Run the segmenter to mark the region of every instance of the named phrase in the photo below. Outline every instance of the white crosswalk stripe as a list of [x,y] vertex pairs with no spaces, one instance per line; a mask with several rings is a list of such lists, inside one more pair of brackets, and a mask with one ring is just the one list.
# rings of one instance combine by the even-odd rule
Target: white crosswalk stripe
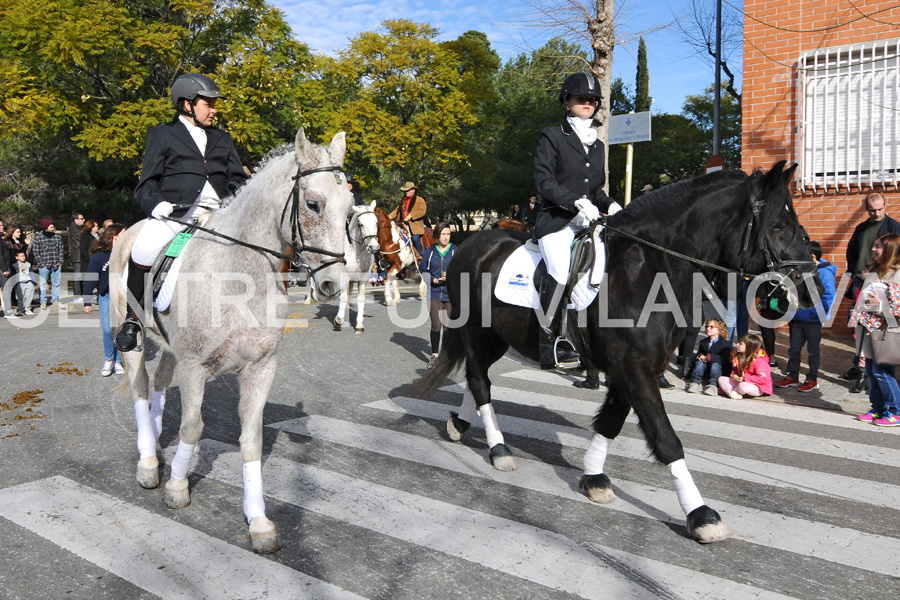
[[[900,451],[895,431],[883,432],[845,416],[815,410],[816,422],[842,433],[834,437],[792,432],[793,427],[809,421],[809,409],[674,393],[666,398],[675,431],[704,440],[703,448],[686,448],[686,461],[696,478],[707,477],[700,490],[734,532],[734,539],[706,548],[684,539],[684,518],[664,467],[652,464],[633,417],[611,448],[610,459],[634,465],[636,470],[610,473],[619,500],[606,506],[592,503],[576,487],[581,471],[575,467],[592,434],[587,425],[603,396],[563,391],[572,379],[558,374],[526,369],[504,373],[492,390],[500,425],[516,457],[517,471],[500,473],[490,466],[479,417],[463,443],[448,442],[437,433],[461,399],[462,386],[450,385],[429,401],[401,396],[368,398],[346,413],[321,414],[304,406],[303,417],[270,422],[263,474],[269,516],[276,522],[287,550],[266,558],[251,553],[248,540],[218,539],[185,517],[193,510],[152,512],[112,493],[58,475],[0,489],[0,517],[160,598],[318,598],[411,597],[379,583],[405,563],[340,565],[358,575],[340,577],[339,570],[301,557],[284,561],[302,527],[323,527],[404,557],[415,556],[437,572],[446,560],[453,579],[476,577],[518,586],[503,597],[566,598],[742,599],[886,597],[900,551],[896,525],[886,533],[865,523],[869,517],[894,522],[900,515]],[[240,497],[241,457],[238,446],[208,438],[201,440],[191,465],[192,486],[225,487],[231,502]],[[206,495],[201,510],[234,515],[234,506]],[[883,478],[855,477],[854,465],[879,464]],[[800,575],[793,586],[768,571],[781,564]],[[617,537],[617,519],[643,532],[634,539]],[[584,523],[593,533],[580,535],[578,526],[555,521],[558,517]],[[708,417],[700,408],[752,419]],[[494,496],[516,499],[497,507],[482,499]],[[799,499],[807,510],[795,512],[783,499]],[[830,512],[860,511],[845,522]],[[174,454],[174,443],[163,452],[166,465]],[[708,562],[732,564],[732,570],[709,567]],[[458,490],[441,490],[443,481],[453,481]],[[838,573],[823,584],[820,573]],[[494,597],[482,588],[480,597]]]

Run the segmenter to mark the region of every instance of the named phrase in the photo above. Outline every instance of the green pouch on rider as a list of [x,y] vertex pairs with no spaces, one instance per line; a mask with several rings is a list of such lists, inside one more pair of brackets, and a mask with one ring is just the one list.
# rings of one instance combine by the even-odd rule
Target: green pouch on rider
[[173,258],[177,258],[185,246],[192,235],[188,233],[182,232],[177,234],[166,250],[165,256]]

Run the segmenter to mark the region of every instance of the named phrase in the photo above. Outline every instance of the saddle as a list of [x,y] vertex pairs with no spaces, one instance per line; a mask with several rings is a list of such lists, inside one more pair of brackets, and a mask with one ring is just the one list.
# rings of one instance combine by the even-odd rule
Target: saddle
[[[539,294],[538,287],[542,278],[546,276],[546,269],[537,244],[529,240],[511,254],[502,265],[498,278],[494,286],[494,294],[497,299],[509,304],[534,309],[539,308]],[[567,284],[564,290],[564,301],[577,311],[585,310],[596,297],[605,272],[605,252],[596,253],[594,240],[599,238],[602,232],[600,228],[586,230],[577,236],[571,247],[572,256]]]

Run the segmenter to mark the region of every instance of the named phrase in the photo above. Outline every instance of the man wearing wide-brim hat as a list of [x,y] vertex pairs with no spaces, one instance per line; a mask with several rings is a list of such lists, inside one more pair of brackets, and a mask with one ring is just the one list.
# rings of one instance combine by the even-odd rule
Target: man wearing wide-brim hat
[[389,214],[390,218],[408,226],[414,245],[420,256],[424,253],[420,238],[425,233],[424,220],[427,208],[424,199],[416,194],[417,188],[415,183],[408,181],[398,189],[405,193],[398,206]]

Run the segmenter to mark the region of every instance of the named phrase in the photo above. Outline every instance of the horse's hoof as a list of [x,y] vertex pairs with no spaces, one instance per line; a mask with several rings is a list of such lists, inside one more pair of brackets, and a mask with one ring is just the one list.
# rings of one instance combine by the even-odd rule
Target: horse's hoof
[[457,413],[453,412],[448,420],[447,425],[447,430],[449,437],[452,441],[459,441],[468,429],[470,427],[470,423],[459,418]]
[[365,333],[365,331],[364,326],[360,324],[355,327],[355,333],[357,334],[361,334]]
[[168,508],[173,509],[180,509],[189,506],[191,501],[188,486],[188,480],[186,478],[180,480],[170,479],[165,486],[165,501]]
[[512,453],[509,450],[504,444],[501,443],[494,446],[490,449],[490,458],[491,464],[496,470],[505,471],[514,471],[516,468]]
[[721,520],[720,516],[716,511],[705,505],[695,508],[687,517],[686,525],[689,536],[701,543],[705,544],[720,541],[729,537],[733,534]]
[[333,322],[333,327],[335,331],[340,331],[343,323],[342,319],[336,317]]
[[271,553],[275,552],[281,549],[282,545],[277,536],[276,530],[273,522],[264,516],[253,518],[250,523],[250,532],[253,551],[260,554]]
[[136,475],[137,482],[145,489],[153,489],[159,486],[159,462],[157,456],[153,456],[141,459],[137,464]]
[[610,479],[604,473],[599,474],[589,475],[586,474],[582,476],[579,482],[579,488],[583,490],[591,501],[605,504],[614,502],[617,498],[612,489]]

